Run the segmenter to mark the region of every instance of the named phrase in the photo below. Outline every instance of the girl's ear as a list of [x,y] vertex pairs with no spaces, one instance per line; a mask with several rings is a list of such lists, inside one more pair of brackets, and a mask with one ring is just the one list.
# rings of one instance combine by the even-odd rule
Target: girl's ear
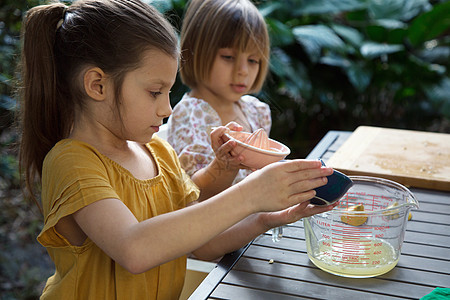
[[106,96],[106,85],[107,81],[106,79],[106,75],[99,67],[95,67],[89,69],[85,72],[83,80],[84,80],[84,88],[88,96],[93,99],[97,101],[103,101]]

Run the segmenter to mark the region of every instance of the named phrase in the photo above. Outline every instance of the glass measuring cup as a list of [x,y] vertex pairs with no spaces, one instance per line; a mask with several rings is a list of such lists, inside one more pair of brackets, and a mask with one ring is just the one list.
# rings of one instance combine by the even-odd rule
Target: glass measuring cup
[[402,185],[386,179],[362,176],[350,176],[354,184],[341,199],[338,206],[331,211],[303,219],[307,248],[307,252],[310,259],[318,268],[333,274],[347,277],[360,278],[378,276],[391,270],[398,262],[404,237],[408,215],[411,208],[418,208],[418,202],[412,193]]

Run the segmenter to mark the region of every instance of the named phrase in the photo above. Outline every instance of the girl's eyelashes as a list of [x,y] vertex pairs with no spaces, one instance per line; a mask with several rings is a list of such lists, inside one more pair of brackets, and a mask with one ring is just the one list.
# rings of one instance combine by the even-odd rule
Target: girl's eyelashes
[[[235,57],[231,55],[221,55],[221,58],[227,61],[234,61]],[[249,58],[248,61],[250,64],[260,64],[260,60],[259,59],[255,59]]]
[[225,60],[231,61],[235,58],[233,56],[229,55],[221,55],[221,57]]
[[162,94],[162,92],[158,91],[150,91],[150,94],[153,95],[151,96],[155,98]]
[[[163,92],[159,91],[151,91],[149,92],[151,96],[155,98],[163,94]],[[169,90],[168,93],[169,94],[173,91]]]

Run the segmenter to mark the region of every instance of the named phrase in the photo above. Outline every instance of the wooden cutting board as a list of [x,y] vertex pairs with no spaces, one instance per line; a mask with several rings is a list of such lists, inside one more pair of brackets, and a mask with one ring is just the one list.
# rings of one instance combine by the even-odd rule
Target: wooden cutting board
[[327,165],[348,175],[362,175],[387,178],[407,186],[450,191],[450,134],[405,130],[374,127],[360,125],[328,161]]

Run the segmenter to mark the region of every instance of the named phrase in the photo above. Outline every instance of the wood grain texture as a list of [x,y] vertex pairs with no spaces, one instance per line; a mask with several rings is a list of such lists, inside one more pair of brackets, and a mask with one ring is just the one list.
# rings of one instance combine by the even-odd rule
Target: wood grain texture
[[362,175],[386,178],[410,187],[415,187],[446,191],[450,191],[450,134],[385,128],[364,126],[359,126],[335,153],[328,160],[327,165],[348,175]]

